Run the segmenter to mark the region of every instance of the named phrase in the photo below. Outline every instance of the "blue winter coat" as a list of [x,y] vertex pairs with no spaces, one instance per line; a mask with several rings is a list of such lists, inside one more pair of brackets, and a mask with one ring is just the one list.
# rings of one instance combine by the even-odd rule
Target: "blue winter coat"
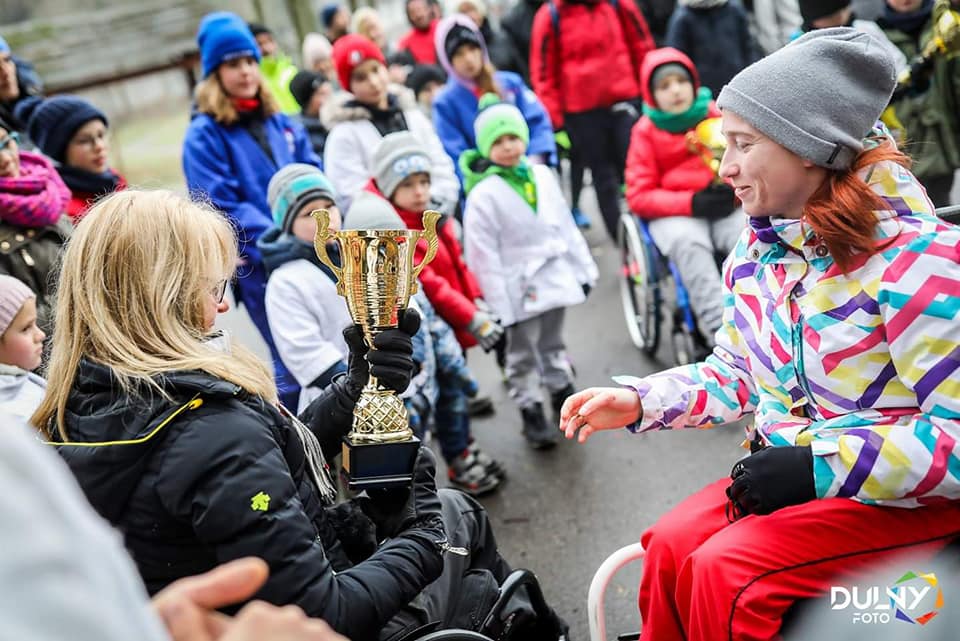
[[194,116],[188,128],[184,142],[182,163],[188,190],[193,194],[205,196],[234,222],[238,231],[240,256],[257,267],[262,261],[256,242],[260,235],[274,224],[266,197],[268,184],[274,173],[285,165],[296,162],[311,164],[322,168],[322,161],[313,151],[310,140],[302,126],[284,114],[275,114],[265,120],[264,129],[274,158],[270,159],[243,125],[220,125],[209,115],[200,113]]
[[[451,76],[443,90],[436,97],[433,106],[433,124],[447,154],[452,158],[460,179],[458,161],[460,154],[469,149],[475,148],[474,123],[478,107],[478,99],[472,90]],[[524,83],[519,75],[513,72],[497,71],[494,78],[505,94],[505,98],[521,111],[531,132],[527,155],[543,154],[550,165],[557,165],[557,156],[552,125],[544,106],[533,92]]]
[[678,6],[670,18],[664,44],[682,51],[690,57],[697,69],[702,84],[710,88],[714,96],[741,70],[758,59],[757,49],[749,30],[748,16],[742,5],[735,0],[730,0],[727,4],[707,9],[695,9],[685,6]]

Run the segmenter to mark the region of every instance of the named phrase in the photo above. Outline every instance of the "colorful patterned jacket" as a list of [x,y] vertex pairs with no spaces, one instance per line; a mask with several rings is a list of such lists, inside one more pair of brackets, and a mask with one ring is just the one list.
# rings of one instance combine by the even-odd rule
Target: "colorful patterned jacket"
[[734,421],[751,412],[755,419],[747,434],[771,446],[812,446],[816,490],[819,497],[849,497],[867,503],[915,507],[960,497],[960,283],[960,229],[937,219],[922,187],[910,172],[889,162],[865,170],[863,177],[890,207],[878,213],[878,237],[889,243],[880,253],[859,260],[849,275],[842,274],[815,235],[799,220],[753,218],[724,268],[725,312],[714,353],[703,362],[643,378],[615,377],[616,382],[635,388],[642,398],[643,414],[630,431],[691,427],[706,428]]

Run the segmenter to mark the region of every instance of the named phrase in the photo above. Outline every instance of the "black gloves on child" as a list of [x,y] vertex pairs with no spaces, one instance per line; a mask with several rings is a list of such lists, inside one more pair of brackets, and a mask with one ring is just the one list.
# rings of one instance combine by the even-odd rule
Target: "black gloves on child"
[[728,184],[723,183],[719,184],[712,184],[704,189],[694,193],[692,201],[692,216],[710,221],[718,220],[724,218],[733,212],[735,208],[735,198],[734,191]]
[[412,356],[413,352],[412,339],[420,327],[420,317],[415,309],[409,308],[400,311],[398,328],[384,330],[374,338],[374,350],[369,350],[364,341],[363,333],[359,325],[354,325],[345,329],[343,333],[345,341],[349,348],[348,367],[344,383],[344,387],[353,400],[357,400],[371,373],[384,386],[401,393],[407,388],[416,368]]
[[810,447],[793,446],[765,448],[737,462],[731,473],[732,482],[725,492],[736,510],[734,516],[740,516],[750,514],[765,515],[787,506],[804,503],[817,498],[814,482],[812,452]]

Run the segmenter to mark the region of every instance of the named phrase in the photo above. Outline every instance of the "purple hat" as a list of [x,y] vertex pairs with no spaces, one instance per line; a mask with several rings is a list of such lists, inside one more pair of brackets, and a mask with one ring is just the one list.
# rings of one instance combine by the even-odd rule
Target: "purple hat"
[[463,14],[453,14],[440,20],[437,26],[435,34],[435,47],[438,61],[450,77],[454,77],[460,82],[471,88],[475,86],[472,80],[462,77],[455,72],[450,61],[450,57],[460,45],[469,42],[476,44],[481,48],[485,62],[489,62],[489,56],[485,41],[476,24],[467,16]]

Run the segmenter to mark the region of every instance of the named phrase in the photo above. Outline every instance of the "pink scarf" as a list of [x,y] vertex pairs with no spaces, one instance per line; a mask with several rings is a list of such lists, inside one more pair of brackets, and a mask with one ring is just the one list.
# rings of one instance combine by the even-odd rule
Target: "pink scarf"
[[71,194],[54,167],[45,157],[33,153],[21,151],[19,155],[20,161],[20,175],[16,177],[0,177],[0,220],[15,226],[39,228],[56,223],[64,212]]

